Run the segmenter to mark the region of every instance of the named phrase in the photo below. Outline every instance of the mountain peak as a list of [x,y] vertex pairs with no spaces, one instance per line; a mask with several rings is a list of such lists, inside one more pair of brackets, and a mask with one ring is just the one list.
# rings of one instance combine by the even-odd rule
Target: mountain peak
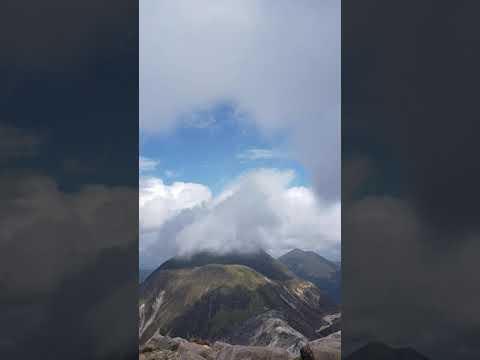
[[307,252],[303,250],[296,248],[288,252],[281,256],[290,255],[305,255]]
[[263,250],[259,250],[255,252],[246,253],[234,252],[223,254],[218,254],[211,252],[203,252],[197,253],[189,257],[176,257],[169,260],[162,264],[156,271],[189,268],[213,264],[228,265],[232,264],[248,266],[263,275],[274,280],[278,280],[282,281],[295,277],[287,267]]
[[[331,311],[331,307],[314,284],[295,277],[285,266],[264,251],[253,253],[232,253],[223,255],[208,253],[199,253],[187,258],[173,258],[163,264],[140,285],[139,315],[140,319],[140,342],[145,343],[157,330],[162,334],[170,333],[175,336],[188,337],[192,335],[212,341],[227,339],[249,342],[251,337],[244,334],[252,334],[250,326],[254,327],[253,332],[262,331],[271,331],[271,321],[284,322],[308,339],[317,337],[317,330],[327,312]],[[274,311],[282,315],[277,320],[270,317],[257,318],[269,311]]]

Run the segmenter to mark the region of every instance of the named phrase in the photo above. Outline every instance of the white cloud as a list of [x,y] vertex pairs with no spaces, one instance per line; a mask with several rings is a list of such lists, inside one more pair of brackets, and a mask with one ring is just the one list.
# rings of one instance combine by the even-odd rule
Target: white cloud
[[171,185],[166,185],[161,179],[152,177],[140,177],[139,201],[140,245],[141,249],[148,245],[149,241],[155,240],[156,234],[167,221],[179,213],[182,209],[189,209],[211,200],[212,195],[209,189],[201,184],[176,182]]
[[252,149],[248,149],[238,154],[237,153],[237,158],[241,160],[262,160],[277,159],[288,158],[288,154],[280,150],[274,149],[266,149],[254,148]]
[[221,102],[232,102],[240,118],[252,121],[264,132],[288,131],[296,155],[314,174],[315,190],[324,197],[337,200],[340,196],[340,0],[214,0],[204,1],[188,0],[168,1],[146,0],[140,2],[140,123],[142,131],[150,133],[167,130],[179,125],[189,114],[208,109]]
[[152,171],[156,169],[160,161],[152,159],[146,157],[140,156],[139,159],[139,168],[140,172],[143,172]]
[[[247,251],[262,248],[275,255],[296,247],[317,251],[331,257],[339,257],[340,246],[340,203],[321,202],[311,189],[304,187],[289,187],[294,175],[293,171],[282,171],[270,169],[259,169],[243,175],[227,186],[223,192],[213,198],[207,188],[198,184],[166,185],[159,179],[149,179],[148,183],[141,184],[140,216],[141,228],[147,229],[150,224],[150,230],[141,234],[141,261],[144,266],[156,266],[167,258],[178,254],[187,255],[204,249],[218,252]],[[172,193],[180,193],[179,188],[189,188],[188,200]],[[153,198],[152,193],[162,194]]]

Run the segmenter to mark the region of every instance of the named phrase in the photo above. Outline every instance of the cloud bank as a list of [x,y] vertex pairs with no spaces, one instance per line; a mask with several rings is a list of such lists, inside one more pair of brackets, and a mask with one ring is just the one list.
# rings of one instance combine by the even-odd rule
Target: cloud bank
[[[136,239],[136,224],[128,219],[134,218],[136,213],[135,200],[137,191],[124,187],[86,186],[76,193],[67,193],[60,191],[58,185],[51,177],[34,175],[16,176],[0,176],[2,202],[0,206],[0,239],[0,253],[9,255],[2,258],[3,270],[0,285],[5,286],[5,294],[25,292],[31,295],[38,295],[38,292],[51,292],[67,274],[73,273],[97,256],[102,250],[114,247],[126,247]],[[31,269],[41,269],[33,277]],[[2,282],[12,278],[14,282]]]
[[222,102],[232,103],[241,121],[251,121],[267,134],[283,131],[289,132],[296,157],[313,173],[316,192],[324,198],[335,200],[340,198],[340,2],[336,0],[269,1],[263,0],[157,1],[148,0],[140,2],[140,124],[142,132],[151,133],[166,131],[175,127],[192,113],[204,111]]
[[[75,192],[64,192],[52,177],[25,172],[11,171],[8,175],[0,174],[0,193],[2,200],[0,207],[0,254],[2,254],[0,272],[0,302],[8,309],[0,314],[0,322],[7,331],[1,342],[2,353],[19,353],[23,359],[23,349],[35,348],[39,354],[50,354],[53,346],[59,354],[69,354],[70,359],[74,354],[72,347],[103,358],[113,353],[130,351],[136,328],[127,326],[137,322],[122,310],[134,306],[136,299],[128,294],[135,294],[137,284],[136,263],[132,257],[137,247],[137,191],[128,187],[95,185],[85,186]],[[113,332],[105,327],[106,323],[118,330]],[[44,331],[47,327],[49,331],[47,338]],[[76,334],[73,338],[67,334]]]
[[272,169],[259,169],[245,174],[236,179],[217,196],[213,196],[208,188],[200,184],[184,183],[179,182],[167,185],[159,178],[145,178],[140,183],[140,256],[143,267],[155,267],[168,258],[177,254],[186,256],[199,251],[214,251],[220,253],[235,251],[253,251],[262,247],[275,256],[296,247],[317,251],[332,258],[340,258],[340,203],[321,202],[310,188],[290,186],[295,174],[291,171],[283,171]]

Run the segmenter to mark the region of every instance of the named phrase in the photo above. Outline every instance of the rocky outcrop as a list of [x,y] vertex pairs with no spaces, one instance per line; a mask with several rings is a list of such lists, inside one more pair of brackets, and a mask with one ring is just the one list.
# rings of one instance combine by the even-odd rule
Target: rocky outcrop
[[[182,338],[171,338],[167,336],[162,336],[157,332],[145,345],[140,348],[139,355],[139,360],[294,360],[299,358],[285,349],[274,346],[261,346],[233,345],[223,342],[218,341],[211,345],[207,343],[199,343],[186,340]],[[340,360],[341,348],[341,332],[336,332],[326,337],[311,341],[305,344],[300,351],[300,358],[303,360]]]
[[326,337],[315,340],[310,342],[302,348],[300,352],[302,360],[341,360],[341,332],[339,331],[330,335]]
[[293,356],[287,351],[283,349],[274,347],[232,345],[221,342],[216,342],[213,346],[191,342],[181,338],[173,338],[162,336],[157,333],[143,346],[139,350],[139,360],[293,360]]
[[273,347],[285,349],[293,355],[298,356],[302,347],[307,344],[308,339],[299,332],[291,327],[280,312],[276,311],[269,311],[247,321],[235,331],[231,337],[233,343],[238,344],[257,346]]
[[290,353],[283,349],[272,347],[250,346],[232,345],[216,342],[213,349],[216,351],[216,360],[286,360],[292,360],[293,358]]
[[139,358],[142,360],[168,360],[172,359],[191,360],[215,360],[216,357],[213,350],[209,345],[190,342],[181,338],[172,338],[161,335],[157,332],[145,345],[141,346],[139,353]]
[[320,328],[316,331],[319,336],[320,337],[324,337],[341,330],[341,313],[335,313],[333,314],[329,314],[323,317],[324,323]]

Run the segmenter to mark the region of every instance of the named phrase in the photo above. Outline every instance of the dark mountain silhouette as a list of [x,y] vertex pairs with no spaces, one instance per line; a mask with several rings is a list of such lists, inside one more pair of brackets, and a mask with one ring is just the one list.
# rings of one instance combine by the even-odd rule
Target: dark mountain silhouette
[[410,348],[393,348],[382,343],[378,342],[372,342],[363,347],[346,357],[346,360],[429,360],[428,358],[422,355],[416,351]]

